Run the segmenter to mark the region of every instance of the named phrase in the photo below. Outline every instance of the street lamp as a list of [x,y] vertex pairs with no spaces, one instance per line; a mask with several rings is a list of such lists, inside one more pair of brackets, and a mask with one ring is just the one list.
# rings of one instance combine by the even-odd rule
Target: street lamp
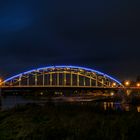
[[116,85],[115,81],[113,84],[112,82],[112,86],[115,87]]
[[125,86],[129,86],[130,85],[130,81],[125,81],[124,85],[125,83]]
[[140,83],[137,83],[137,87],[140,87]]

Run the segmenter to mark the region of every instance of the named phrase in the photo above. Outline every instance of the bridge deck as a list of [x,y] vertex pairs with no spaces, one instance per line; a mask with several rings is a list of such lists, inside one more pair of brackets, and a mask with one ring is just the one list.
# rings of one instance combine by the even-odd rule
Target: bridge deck
[[[103,87],[89,86],[63,86],[65,85],[60,86],[54,85],[50,86],[49,84],[49,86],[45,85],[44,86],[40,85],[26,86],[27,85],[23,86],[24,85],[20,86],[1,86],[0,88],[3,89],[15,89],[30,88],[43,88],[41,89],[48,88],[61,88],[59,89],[63,88],[61,89],[66,88],[71,88],[72,89],[73,88],[74,89],[76,88],[81,89],[79,88],[84,89],[127,89],[124,87]],[[140,89],[140,88],[132,88],[135,89]]]
[[91,89],[100,90],[140,90],[140,87],[103,87],[89,86],[70,86],[64,85],[66,86],[62,85],[62,86],[53,85],[49,86],[51,85],[46,86],[48,85],[41,86],[43,85],[35,85],[31,86],[30,84],[30,86],[24,85],[26,86],[21,85],[23,86],[1,86],[0,89],[5,90],[12,90],[19,89],[17,90],[28,89],[88,89],[86,90],[90,89],[93,90]]

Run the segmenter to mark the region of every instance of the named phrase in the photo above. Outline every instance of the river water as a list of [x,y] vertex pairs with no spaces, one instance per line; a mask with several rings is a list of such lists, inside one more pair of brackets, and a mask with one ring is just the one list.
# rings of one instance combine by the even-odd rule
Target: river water
[[[56,103],[54,104],[59,104],[65,102],[73,103],[73,104],[78,102],[79,104],[83,105],[88,103],[89,105],[92,101],[92,104],[98,108],[99,108],[105,111],[111,110],[118,111],[133,111],[140,112],[140,105],[133,105],[125,103],[117,102],[110,102],[112,101],[108,102],[102,101],[99,102],[93,101],[89,99],[85,99],[69,97],[53,97],[55,98],[51,98],[51,102]],[[12,108],[18,105],[24,105],[30,103],[44,104],[49,101],[50,103],[50,100],[36,100],[24,98],[23,96],[12,95],[12,96],[1,97],[1,102],[0,106],[1,110],[4,110]]]

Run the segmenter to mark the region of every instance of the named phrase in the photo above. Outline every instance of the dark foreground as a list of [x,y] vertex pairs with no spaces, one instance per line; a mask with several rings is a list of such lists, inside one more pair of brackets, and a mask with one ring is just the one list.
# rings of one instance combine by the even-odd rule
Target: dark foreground
[[140,113],[133,111],[129,112],[115,111],[112,110],[104,111],[91,105],[69,104],[62,104],[58,105],[49,103],[43,106],[34,104],[30,104],[22,106],[18,106],[12,109],[5,111],[0,111],[0,140],[135,140],[140,139]]

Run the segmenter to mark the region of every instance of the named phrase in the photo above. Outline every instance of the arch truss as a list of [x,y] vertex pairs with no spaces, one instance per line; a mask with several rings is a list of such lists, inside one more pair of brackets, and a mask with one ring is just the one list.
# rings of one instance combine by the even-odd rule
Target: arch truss
[[36,86],[43,87],[86,87],[119,87],[123,85],[120,82],[108,75],[95,70],[82,67],[70,66],[49,66],[51,67],[46,67],[35,69],[25,72],[19,74],[9,78],[5,80],[2,84],[4,86],[13,86],[26,87],[24,86],[33,87],[38,87]]

